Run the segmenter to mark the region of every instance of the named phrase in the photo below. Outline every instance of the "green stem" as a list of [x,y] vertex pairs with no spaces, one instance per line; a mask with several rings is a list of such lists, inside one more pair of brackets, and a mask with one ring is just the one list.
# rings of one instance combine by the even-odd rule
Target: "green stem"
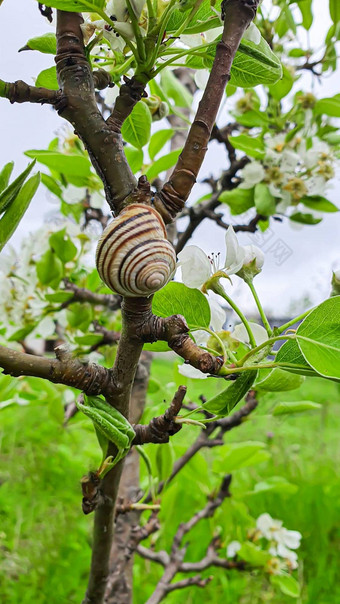
[[[156,499],[154,484],[154,482],[152,474],[152,469],[150,460],[148,456],[140,445],[136,445],[135,447],[140,456],[143,460],[147,469],[149,485],[149,490],[151,494],[151,498],[154,503]],[[148,493],[147,494],[147,490],[142,497],[138,502],[140,505],[144,501]]]
[[278,328],[274,329],[277,334],[280,334],[291,326],[304,319],[315,307],[313,308],[308,310]]
[[219,281],[213,281],[208,287],[217,294],[224,298],[239,317],[244,325],[248,335],[250,344],[251,344],[252,348],[256,348],[256,342],[248,321],[242,312],[229,296],[227,294],[224,289],[221,285]]
[[131,4],[130,0],[126,0],[126,2],[130,18],[136,41],[138,51],[141,61],[145,62],[146,58],[145,49],[143,39],[140,31],[139,24]]
[[262,320],[264,326],[267,332],[269,337],[271,336],[273,332],[267,318],[256,291],[252,280],[246,281],[245,281],[249,287],[251,291],[255,301]]
[[0,97],[7,98],[8,94],[8,83],[2,80],[0,80]]
[[[201,46],[190,49],[192,50],[187,49],[179,52],[163,63],[157,67],[157,68],[153,73],[153,77],[154,77],[162,70],[166,67],[172,64],[176,61],[183,56],[186,56],[192,54],[196,54],[197,52],[201,52],[202,49],[206,49],[213,46],[217,46],[215,41],[213,42],[201,45]],[[164,54],[164,56],[167,52],[168,51],[164,51],[161,56]]]
[[251,350],[241,359],[237,362],[238,367],[239,366],[244,366],[244,363],[252,356],[256,354],[261,350],[269,345],[273,344],[277,341],[291,339],[295,339],[295,335],[290,335],[292,336],[283,335],[285,336],[277,336],[270,338],[264,342],[257,346]]
[[179,37],[183,31],[185,31],[186,28],[198,10],[203,0],[197,0],[197,1],[190,12],[188,16],[179,28],[174,34],[174,38]]

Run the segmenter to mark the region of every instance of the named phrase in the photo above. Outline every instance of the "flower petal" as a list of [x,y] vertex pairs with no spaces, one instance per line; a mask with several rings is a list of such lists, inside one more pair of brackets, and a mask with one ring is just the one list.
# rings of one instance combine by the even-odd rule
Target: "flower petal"
[[208,376],[197,369],[193,367],[189,364],[183,364],[178,366],[178,370],[180,374],[191,379],[206,379]]
[[[257,345],[260,345],[268,339],[268,335],[265,329],[261,326],[253,322],[249,322],[250,327],[252,331]],[[242,323],[235,326],[232,335],[235,339],[245,343],[249,343],[249,337],[245,327],[243,323]]]
[[197,246],[188,246],[178,254],[179,264],[177,265],[181,267],[183,283],[189,287],[194,288],[200,288],[209,278],[211,274],[211,264],[206,254]]
[[236,273],[242,267],[244,258],[244,252],[242,246],[239,245],[236,235],[232,226],[230,226],[227,230],[225,239],[226,243],[226,256],[224,270],[228,275]]

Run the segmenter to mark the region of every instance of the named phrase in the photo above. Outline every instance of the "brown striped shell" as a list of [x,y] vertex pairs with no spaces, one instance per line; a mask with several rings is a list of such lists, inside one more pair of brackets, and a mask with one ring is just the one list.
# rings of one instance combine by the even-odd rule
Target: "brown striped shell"
[[96,264],[100,277],[109,288],[122,296],[131,297],[150,296],[164,286],[171,278],[175,270],[176,262],[176,256],[173,246],[166,240],[166,231],[162,218],[156,210],[149,206],[142,204],[130,204],[108,225],[98,243],[96,254]]

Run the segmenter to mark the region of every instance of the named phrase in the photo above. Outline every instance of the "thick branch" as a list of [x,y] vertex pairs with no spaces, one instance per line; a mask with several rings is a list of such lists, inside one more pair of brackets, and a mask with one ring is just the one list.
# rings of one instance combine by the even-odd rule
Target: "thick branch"
[[58,383],[73,387],[83,391],[89,395],[97,395],[102,394],[109,399],[112,395],[112,390],[114,386],[113,376],[111,371],[95,364],[83,363],[77,359],[72,357],[70,353],[62,347],[55,348],[57,359],[52,359],[24,353],[8,348],[0,346],[0,367],[4,368],[4,373],[16,377],[24,375],[38,377],[49,380],[54,383]]
[[83,21],[82,16],[77,13],[66,12],[57,10],[57,51],[56,60],[58,80],[65,99],[63,103],[59,108],[59,113],[72,124],[88,151],[93,164],[104,185],[107,200],[112,210],[119,211],[121,202],[132,192],[136,185],[136,181],[127,162],[124,152],[120,132],[106,123],[98,108],[95,97],[94,83],[90,66],[85,54],[82,35],[80,26]]
[[223,365],[223,359],[220,357],[216,357],[209,353],[204,351],[195,344],[188,334],[189,328],[183,316],[179,315],[175,315],[165,318],[150,314],[148,320],[137,333],[144,342],[166,341],[171,349],[193,366],[204,373],[217,374]]
[[224,90],[229,79],[231,66],[241,40],[247,27],[255,16],[259,0],[224,0],[225,17],[222,39],[217,45],[215,58],[208,82],[194,120],[189,132],[188,138],[170,179],[155,197],[155,206],[161,214],[166,223],[171,222],[183,207],[192,189],[203,161]]
[[136,435],[132,443],[134,445],[139,445],[147,443],[165,443],[169,442],[169,437],[177,433],[182,428],[181,424],[175,423],[175,417],[179,414],[186,391],[186,386],[180,386],[175,395],[170,406],[163,415],[153,418],[148,425],[136,424],[134,428]]
[[31,86],[20,80],[10,83],[0,80],[0,96],[8,99],[12,103],[22,103],[26,102],[44,104],[58,105],[61,101],[63,96],[61,91],[50,90],[42,87]]
[[119,94],[115,102],[114,108],[106,123],[115,130],[120,130],[125,119],[129,116],[137,102],[141,100],[141,98],[147,96],[145,92],[145,83],[140,82],[134,76],[130,79],[124,75],[124,84],[121,86]]

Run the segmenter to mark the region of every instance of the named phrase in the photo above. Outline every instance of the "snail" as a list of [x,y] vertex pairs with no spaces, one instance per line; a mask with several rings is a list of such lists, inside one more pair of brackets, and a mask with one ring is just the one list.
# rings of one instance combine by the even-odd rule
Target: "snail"
[[136,203],[128,206],[114,219],[104,231],[98,243],[96,254],[96,265],[101,278],[107,286],[115,292],[123,296],[130,297],[150,296],[168,283],[174,273],[176,264],[176,256],[173,247],[166,238],[166,232],[164,223],[158,212],[150,206],[144,204]]

